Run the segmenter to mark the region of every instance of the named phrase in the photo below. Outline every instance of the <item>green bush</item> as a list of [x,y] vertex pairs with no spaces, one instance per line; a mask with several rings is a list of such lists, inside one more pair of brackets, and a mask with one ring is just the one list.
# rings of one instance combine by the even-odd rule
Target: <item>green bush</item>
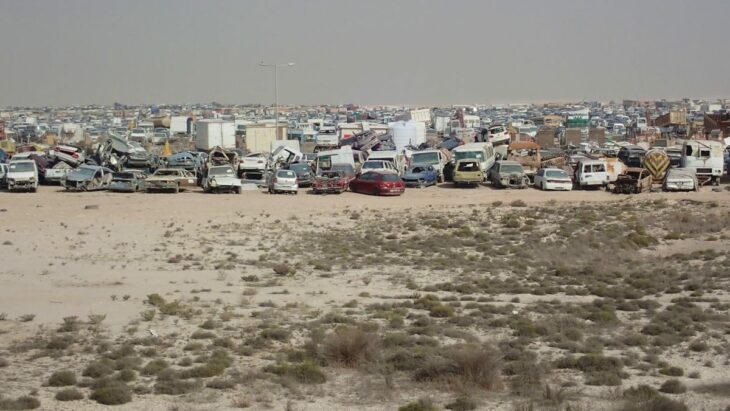
[[83,376],[94,378],[98,378],[106,376],[112,374],[114,371],[114,364],[111,360],[104,359],[92,363],[87,366],[83,372]]
[[54,372],[49,378],[48,383],[49,386],[56,387],[71,386],[76,384],[77,382],[76,374],[70,370],[63,370]]
[[157,375],[164,370],[168,368],[168,364],[165,360],[161,359],[154,359],[147,363],[141,372],[144,375],[149,376],[153,375]]
[[35,409],[40,407],[40,401],[34,397],[26,396],[22,396],[14,400],[12,399],[5,399],[0,397],[0,410],[24,410]]
[[674,366],[670,366],[672,367],[666,367],[659,369],[659,373],[665,375],[670,376],[674,376],[676,377],[685,375],[684,374],[684,372],[682,368]]
[[676,379],[671,379],[664,382],[661,386],[659,390],[661,393],[678,394],[683,393],[687,391],[687,387],[680,381]]
[[321,384],[326,382],[326,377],[317,364],[310,361],[306,361],[296,364],[284,364],[268,366],[264,368],[264,371],[271,372],[279,376],[292,378],[296,381],[305,384]]
[[120,381],[112,380],[108,380],[93,389],[90,398],[101,404],[108,405],[116,405],[128,403],[132,400],[132,392],[129,386]]
[[432,404],[431,400],[425,399],[419,399],[418,401],[414,401],[407,404],[398,408],[398,411],[435,411],[438,409]]
[[69,389],[64,389],[56,393],[55,399],[59,401],[73,401],[80,400],[84,399],[84,394],[76,388],[67,388]]

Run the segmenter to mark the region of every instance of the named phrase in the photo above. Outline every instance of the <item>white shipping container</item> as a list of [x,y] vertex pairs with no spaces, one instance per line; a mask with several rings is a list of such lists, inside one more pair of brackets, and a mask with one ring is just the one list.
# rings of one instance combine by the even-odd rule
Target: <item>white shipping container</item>
[[185,116],[172,116],[170,122],[170,135],[179,134],[188,134],[188,128],[187,124],[189,117]]
[[235,127],[233,121],[225,121],[213,119],[207,119],[196,122],[196,148],[200,150],[209,150],[217,146],[227,149],[235,148]]

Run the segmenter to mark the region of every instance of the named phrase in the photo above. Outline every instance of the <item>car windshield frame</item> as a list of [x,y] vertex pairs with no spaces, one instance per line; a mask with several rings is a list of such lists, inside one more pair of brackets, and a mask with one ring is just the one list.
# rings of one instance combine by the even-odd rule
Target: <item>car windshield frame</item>
[[434,152],[428,152],[426,153],[414,153],[412,156],[412,160],[414,163],[425,164],[439,164],[439,158],[438,153]]
[[9,173],[10,172],[30,172],[34,171],[34,164],[30,162],[14,162],[16,163],[11,162],[8,168]]
[[524,173],[524,169],[521,165],[517,164],[501,164],[499,170],[500,173]]

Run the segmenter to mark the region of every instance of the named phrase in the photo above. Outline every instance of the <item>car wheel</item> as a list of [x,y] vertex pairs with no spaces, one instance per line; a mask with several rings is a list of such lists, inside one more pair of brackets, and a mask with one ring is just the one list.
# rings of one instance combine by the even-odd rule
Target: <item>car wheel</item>
[[444,181],[444,176],[440,174],[439,174],[437,178],[437,183],[443,183]]

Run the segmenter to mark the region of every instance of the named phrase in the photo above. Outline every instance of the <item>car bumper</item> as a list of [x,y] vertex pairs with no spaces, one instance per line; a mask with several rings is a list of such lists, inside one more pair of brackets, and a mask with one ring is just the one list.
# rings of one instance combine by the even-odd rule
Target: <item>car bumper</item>
[[298,189],[298,184],[274,184],[272,188],[276,191],[297,191]]
[[544,189],[546,190],[567,191],[571,191],[573,187],[572,183],[551,183],[547,182],[545,183],[544,184]]
[[28,190],[33,189],[37,187],[37,182],[33,182],[26,180],[17,180],[15,181],[8,181],[7,183],[9,191],[10,190]]
[[664,186],[664,190],[669,191],[690,191],[695,190],[695,184],[692,182],[683,182],[665,182]]
[[173,190],[179,186],[176,182],[146,182],[145,186],[147,190]]
[[389,188],[387,189],[383,189],[378,192],[379,195],[386,196],[399,196],[403,194],[405,190],[404,188]]
[[112,183],[109,188],[110,191],[119,192],[133,192],[135,191],[135,187],[131,184],[127,183]]

